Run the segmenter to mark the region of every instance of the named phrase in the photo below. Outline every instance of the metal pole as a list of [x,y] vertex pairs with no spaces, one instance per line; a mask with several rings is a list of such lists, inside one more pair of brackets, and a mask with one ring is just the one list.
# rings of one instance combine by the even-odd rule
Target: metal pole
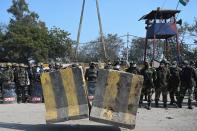
[[78,55],[78,48],[80,40],[80,36],[82,27],[83,17],[85,5],[85,0],[83,0],[82,8],[81,13],[79,25],[77,39],[77,43],[75,53],[75,58],[77,61]]
[[101,18],[99,9],[99,5],[98,0],[96,0],[97,13],[98,17],[99,24],[100,32],[101,41],[103,45],[104,57],[105,61],[107,58],[106,50],[105,43],[103,34],[102,25]]
[[145,43],[144,56],[144,62],[146,62],[147,51],[147,47],[148,39],[146,36]]
[[168,52],[169,54],[168,45],[168,41],[169,40],[165,39],[165,56],[168,61],[169,59],[169,57]]
[[127,50],[126,54],[127,52],[126,56],[127,54],[126,59],[128,63],[129,51],[129,33],[127,33],[127,49],[126,52]]
[[153,46],[153,61],[155,58],[155,47],[156,39],[156,35],[154,33]]
[[178,9],[180,1],[179,3],[179,0],[178,1],[176,8],[176,11]]

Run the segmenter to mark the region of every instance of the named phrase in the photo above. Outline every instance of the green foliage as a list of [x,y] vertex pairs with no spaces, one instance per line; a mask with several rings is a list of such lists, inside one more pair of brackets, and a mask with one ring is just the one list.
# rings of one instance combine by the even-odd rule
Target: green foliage
[[28,5],[25,0],[13,0],[13,4],[12,5],[8,10],[8,12],[12,14],[13,17],[11,19],[9,24],[7,28],[7,32],[3,35],[1,29],[0,32],[0,41],[1,49],[3,49],[1,53],[1,58],[5,61],[17,62],[21,62],[28,63],[29,59],[33,59],[37,61],[38,62],[47,62],[50,58],[54,59],[59,58],[63,58],[70,55],[72,50],[72,40],[69,39],[69,33],[62,30],[58,28],[54,28],[49,31],[45,25],[45,23],[39,20],[39,16],[36,12],[32,12],[28,9]]
[[52,28],[49,32],[49,44],[48,42],[49,55],[48,53],[49,58],[53,59],[60,58],[63,56],[69,58],[67,59],[71,59],[73,55],[73,51],[74,52],[72,47],[73,43],[73,42],[69,37],[70,34],[67,32],[63,30],[62,30],[59,28],[53,27],[55,28]]

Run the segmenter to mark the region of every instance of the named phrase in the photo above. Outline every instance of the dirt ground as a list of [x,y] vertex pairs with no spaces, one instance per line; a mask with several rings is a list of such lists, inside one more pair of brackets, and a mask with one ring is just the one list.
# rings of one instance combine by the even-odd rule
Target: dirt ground
[[[44,104],[16,104],[4,105],[0,104],[0,131],[121,131],[121,129],[119,128],[107,125],[103,125],[98,123],[88,121],[88,119],[67,122],[63,123],[47,125],[45,123],[45,118],[44,116],[45,112],[45,108]],[[151,112],[143,108],[139,108],[137,115],[136,126],[133,131],[197,131],[197,106],[192,110],[187,109],[186,104],[182,109],[170,108],[166,110],[162,108],[152,108]]]

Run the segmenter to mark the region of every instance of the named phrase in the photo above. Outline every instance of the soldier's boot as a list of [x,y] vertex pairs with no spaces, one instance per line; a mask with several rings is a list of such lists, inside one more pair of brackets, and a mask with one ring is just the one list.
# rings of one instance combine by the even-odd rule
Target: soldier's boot
[[179,98],[177,102],[177,106],[180,108],[182,108],[182,104],[183,98]]
[[164,108],[167,109],[168,109],[167,102],[164,102],[163,105]]
[[141,108],[143,103],[143,95],[141,93],[139,104],[140,109]]
[[155,107],[159,107],[159,105],[158,100],[155,100]]
[[22,103],[22,97],[19,96],[17,99],[17,103],[19,104]]
[[188,109],[193,109],[191,101],[191,99],[189,99],[188,102]]
[[148,102],[148,104],[146,108],[148,109],[146,110],[151,110],[151,102]]
[[175,103],[174,96],[173,92],[168,93],[170,94],[170,101],[171,99],[170,104],[171,105],[173,105]]
[[143,103],[144,102],[140,100],[139,103],[139,108],[141,108]]

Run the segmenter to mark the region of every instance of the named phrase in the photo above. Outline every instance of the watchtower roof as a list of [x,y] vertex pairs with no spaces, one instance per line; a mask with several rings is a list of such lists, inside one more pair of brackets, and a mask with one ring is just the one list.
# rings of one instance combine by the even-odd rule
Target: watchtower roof
[[168,19],[174,16],[178,13],[180,13],[180,10],[152,10],[151,12],[143,16],[139,19],[139,21],[141,20],[145,20],[160,19]]

